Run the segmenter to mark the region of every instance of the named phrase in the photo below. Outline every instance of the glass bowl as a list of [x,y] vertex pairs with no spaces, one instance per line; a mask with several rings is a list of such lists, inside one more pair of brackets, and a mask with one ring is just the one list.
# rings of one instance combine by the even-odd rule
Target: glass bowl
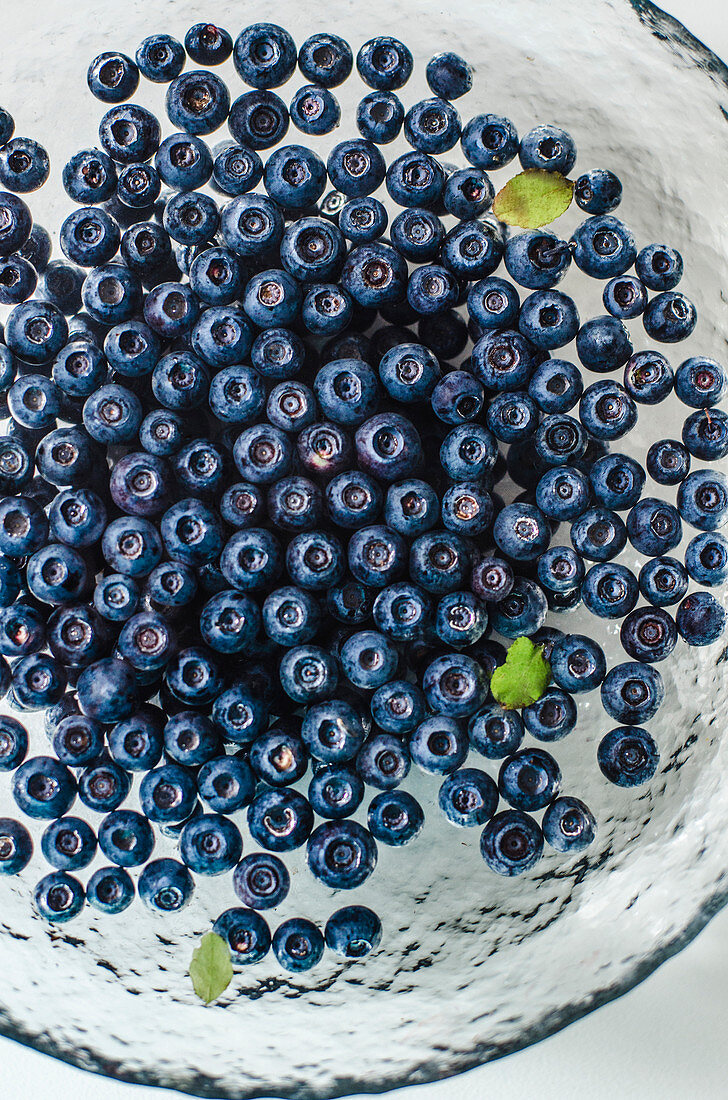
[[[345,963],[327,954],[319,967],[301,979],[282,972],[272,958],[239,973],[216,1006],[206,1009],[193,993],[187,971],[193,947],[220,911],[236,903],[229,878],[202,882],[189,908],[174,918],[157,919],[137,903],[117,920],[85,911],[69,925],[50,926],[33,915],[32,885],[44,871],[39,855],[18,879],[0,882],[0,1030],[10,1037],[100,1074],[216,1097],[327,1097],[441,1078],[530,1044],[630,988],[688,942],[726,899],[728,888],[728,742],[722,735],[728,696],[727,652],[719,645],[694,651],[681,644],[663,666],[668,700],[650,727],[661,747],[661,765],[652,783],[630,792],[606,784],[595,764],[595,745],[611,723],[600,709],[598,693],[581,697],[579,726],[556,750],[568,792],[584,798],[599,819],[599,837],[584,855],[547,854],[532,872],[511,881],[488,872],[471,831],[456,830],[433,811],[418,842],[403,852],[382,848],[376,875],[344,900],[310,880],[299,852],[291,862],[294,887],[279,916],[305,915],[322,923],[333,909],[351,901],[372,905],[382,916],[385,938],[368,959]],[[475,88],[459,105],[464,116],[488,110],[510,116],[521,133],[539,121],[553,121],[571,131],[579,146],[579,168],[609,166],[626,184],[621,213],[642,244],[665,239],[686,257],[684,289],[697,303],[701,323],[679,353],[725,356],[728,333],[724,287],[728,286],[728,83],[725,65],[671,18],[645,0],[485,0],[445,13],[436,0],[339,0],[327,10],[295,0],[280,0],[273,16],[299,40],[329,26],[357,45],[378,32],[396,33],[411,46],[418,67],[403,95],[409,104],[425,94],[424,63],[433,52],[452,48],[475,63]],[[9,4],[3,14],[3,96],[23,132],[48,144],[55,170],[50,184],[32,200],[38,221],[57,228],[69,205],[58,184],[60,167],[74,149],[94,144],[102,108],[85,90],[85,68],[94,54],[113,47],[131,53],[149,32],[167,30],[179,37],[200,15],[193,0],[80,0],[72,6],[36,0],[31,21],[26,4]],[[651,439],[680,433],[680,412],[669,402],[652,415],[645,407],[628,449],[642,459]],[[549,621],[565,630],[595,632],[612,662],[621,660],[616,628],[577,613]],[[235,32],[259,13],[224,0],[208,0],[204,14]],[[573,272],[564,283],[585,316],[602,312],[598,287],[583,287]],[[414,775],[409,787],[428,811],[435,806],[437,781]],[[362,88],[354,78],[341,92],[345,134]],[[31,715],[32,753],[47,751],[41,719]],[[161,112],[162,91],[147,84],[136,98]],[[0,782],[0,814],[15,813],[7,775]],[[571,209],[555,227],[567,237],[581,212]],[[173,854],[174,842],[161,838],[156,854]],[[639,325],[633,327],[637,348],[647,346]],[[515,169],[494,173],[497,185]],[[222,69],[236,87],[229,63]]]

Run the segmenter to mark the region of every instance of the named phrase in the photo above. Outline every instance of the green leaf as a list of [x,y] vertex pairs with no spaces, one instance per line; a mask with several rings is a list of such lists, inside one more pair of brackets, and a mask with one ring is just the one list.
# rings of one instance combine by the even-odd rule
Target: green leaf
[[551,677],[551,669],[543,654],[543,646],[536,646],[528,637],[521,637],[514,640],[507,651],[505,663],[494,670],[490,683],[491,692],[498,703],[506,709],[521,708],[536,702],[546,691]]
[[500,221],[526,229],[534,229],[552,222],[567,210],[572,200],[574,183],[557,172],[550,172],[540,169],[527,169],[509,180],[496,196],[493,205],[493,211]]
[[199,946],[195,948],[189,968],[189,972],[196,994],[208,1005],[217,999],[228,987],[233,977],[233,971],[229,947],[219,935],[209,932],[202,937]]

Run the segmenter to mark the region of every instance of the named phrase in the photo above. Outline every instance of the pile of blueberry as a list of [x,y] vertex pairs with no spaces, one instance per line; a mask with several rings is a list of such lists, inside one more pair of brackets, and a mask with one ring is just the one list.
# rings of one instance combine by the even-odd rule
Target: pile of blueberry
[[[535,865],[546,841],[559,852],[577,853],[595,836],[595,818],[580,800],[561,794],[562,775],[553,755],[521,741],[555,742],[577,726],[576,694],[597,688],[614,727],[598,745],[603,776],[622,787],[644,783],[658,767],[658,746],[641,724],[657,712],[665,691],[656,667],[682,638],[693,646],[717,640],[727,616],[708,588],[728,578],[728,481],[708,464],[728,455],[728,417],[716,407],[728,387],[725,368],[707,358],[689,358],[674,371],[659,351],[635,352],[625,321],[640,318],[650,339],[671,345],[692,333],[697,311],[677,287],[683,259],[667,245],[636,246],[629,228],[613,215],[623,188],[611,171],[593,170],[576,179],[573,197],[587,216],[568,242],[545,229],[512,232],[493,215],[491,171],[511,163],[568,176],[577,156],[571,136],[553,125],[539,125],[520,139],[509,119],[482,113],[463,125],[453,102],[472,87],[471,69],[453,53],[434,56],[425,71],[433,96],[406,109],[396,93],[412,74],[413,55],[394,37],[369,40],[354,60],[368,91],[357,107],[358,136],[335,144],[326,162],[307,144],[282,144],[291,123],[306,136],[330,134],[342,114],[333,91],[355,66],[350,45],[334,34],[315,34],[297,51],[290,34],[272,23],[249,26],[234,40],[219,27],[200,23],[181,43],[164,34],[144,40],[133,59],[116,52],[99,55],[87,72],[91,93],[110,106],[100,123],[98,147],[75,152],[62,171],[64,191],[78,205],[59,228],[62,259],[51,260],[51,240],[19,195],[39,187],[50,174],[47,153],[0,116],[0,302],[10,307],[0,348],[0,391],[10,424],[0,444],[0,686],[16,710],[45,710],[49,754],[28,758],[28,733],[14,717],[0,718],[0,768],[12,772],[12,794],[25,815],[47,821],[40,848],[53,870],[35,888],[37,910],[52,921],[68,920],[85,904],[118,914],[139,894],[154,911],[178,911],[190,900],[196,876],[229,873],[240,904],[215,922],[238,963],[257,961],[272,942],[263,911],[283,901],[291,883],[281,855],[305,844],[311,874],[334,891],[360,886],[376,868],[377,843],[404,846],[423,828],[422,805],[401,786],[412,764],[442,779],[438,806],[455,826],[482,826],[482,858],[497,873],[513,876]],[[554,685],[523,711],[502,709],[489,692],[489,678],[507,651],[492,635],[543,643]],[[636,425],[639,407],[673,396],[691,408],[680,440],[659,439],[641,463],[611,448]],[[545,627],[546,616],[583,605],[597,617],[622,620],[621,643],[630,660],[609,670],[597,641]],[[325,940],[337,952],[361,956],[380,940],[380,919],[363,906],[347,906],[329,918]],[[280,925],[271,946],[283,967],[303,971],[319,959],[325,938],[309,920]],[[604,315],[582,322],[573,299],[555,288],[572,265],[604,284]],[[27,867],[33,843],[23,823],[0,821],[0,872]],[[141,78],[167,85],[168,138],[152,112],[131,103]],[[231,57],[246,90],[232,102],[227,85],[209,69]],[[155,830],[178,839],[180,859],[153,859]],[[465,764],[469,749],[501,763],[498,779]],[[299,67],[305,81],[287,105],[275,92]],[[402,131],[411,149],[387,163],[380,149]],[[638,575],[615,560],[628,544],[646,559]],[[656,486],[678,486],[676,507],[645,490],[648,476]],[[109,862],[82,885],[75,873],[90,864],[99,848]],[[76,798],[101,819],[96,829],[69,812]],[[243,856],[239,814],[260,851]],[[683,521],[699,530],[678,561]],[[469,168],[437,159],[459,144]],[[205,138],[226,123],[232,137],[210,148]],[[124,808],[137,773],[140,811]],[[372,787],[365,826],[352,819]],[[574,340],[574,362],[551,356]]]

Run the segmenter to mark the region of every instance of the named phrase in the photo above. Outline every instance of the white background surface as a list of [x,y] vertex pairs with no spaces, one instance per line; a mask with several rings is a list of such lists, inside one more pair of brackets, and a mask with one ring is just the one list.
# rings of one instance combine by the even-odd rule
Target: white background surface
[[[728,1097],[728,1076],[725,1053],[728,1036],[728,910],[715,918],[692,945],[667,963],[638,988],[550,1038],[522,1052],[444,1082],[398,1091],[397,1100],[525,1100],[633,1100],[717,1100]],[[115,1082],[86,1073],[0,1038],[0,1100],[25,1100],[29,1097],[83,1100],[169,1100],[182,1094]],[[661,5],[724,59],[728,59],[728,18],[723,0],[665,0]],[[549,9],[544,0],[544,18]]]

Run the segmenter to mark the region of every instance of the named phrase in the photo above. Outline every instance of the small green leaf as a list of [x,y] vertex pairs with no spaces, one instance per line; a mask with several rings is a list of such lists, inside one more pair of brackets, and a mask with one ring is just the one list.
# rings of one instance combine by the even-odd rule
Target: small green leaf
[[490,683],[491,692],[498,703],[506,709],[521,708],[536,702],[545,692],[551,677],[551,669],[543,654],[543,647],[535,645],[528,637],[521,637],[514,640],[507,651],[505,663],[494,670]]
[[558,172],[550,172],[540,169],[527,169],[509,180],[496,196],[493,205],[493,211],[500,221],[523,228],[532,229],[546,225],[564,213],[572,202],[573,183]]
[[217,999],[227,988],[233,977],[233,971],[229,947],[223,938],[210,931],[202,937],[199,946],[195,948],[189,968],[189,972],[196,994],[208,1005]]

